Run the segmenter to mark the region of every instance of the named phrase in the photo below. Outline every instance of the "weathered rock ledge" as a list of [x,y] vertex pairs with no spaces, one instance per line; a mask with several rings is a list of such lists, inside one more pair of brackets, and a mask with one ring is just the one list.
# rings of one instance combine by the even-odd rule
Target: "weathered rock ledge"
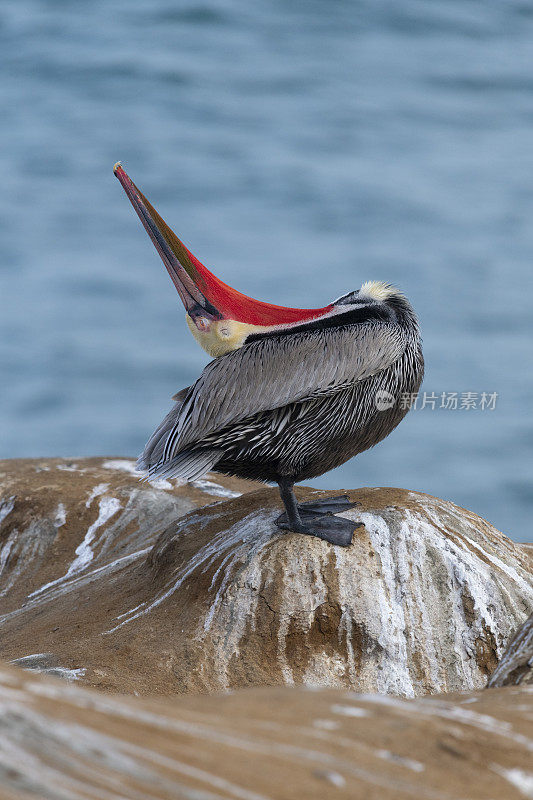
[[[0,462],[0,657],[76,677],[80,682],[114,691],[172,695],[179,693],[276,684],[305,684],[411,696],[446,691],[466,691],[483,687],[513,633],[533,609],[531,562],[527,549],[513,543],[478,516],[440,499],[399,489],[361,489],[348,494],[362,505],[346,515],[363,522],[350,548],[336,548],[320,540],[280,532],[272,522],[280,511],[277,491],[215,476],[191,486],[168,481],[141,484],[133,473],[133,463],[124,459],[84,459],[71,463],[59,460]],[[316,496],[312,489],[301,489],[301,500]]]
[[490,688],[523,684],[533,684],[533,613],[516,632],[504,653],[497,668],[491,676],[488,684]]
[[520,800],[532,796],[533,776],[531,769],[533,693],[526,688],[507,688],[475,693],[406,700],[379,695],[359,695],[343,690],[309,690],[277,687],[240,691],[228,695],[167,698],[163,701],[113,696],[31,673],[0,666],[2,721],[0,728],[0,797],[11,800],[52,798],[56,800],[147,800],[185,798],[193,800],[318,800],[412,800],[419,797],[434,800]]

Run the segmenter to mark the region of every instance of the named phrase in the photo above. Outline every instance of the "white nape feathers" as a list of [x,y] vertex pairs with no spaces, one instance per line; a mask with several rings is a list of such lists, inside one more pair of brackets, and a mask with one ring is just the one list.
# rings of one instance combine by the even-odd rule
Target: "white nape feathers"
[[367,281],[362,284],[359,294],[370,297],[376,300],[383,301],[387,300],[390,296],[403,296],[400,290],[388,283],[381,281]]

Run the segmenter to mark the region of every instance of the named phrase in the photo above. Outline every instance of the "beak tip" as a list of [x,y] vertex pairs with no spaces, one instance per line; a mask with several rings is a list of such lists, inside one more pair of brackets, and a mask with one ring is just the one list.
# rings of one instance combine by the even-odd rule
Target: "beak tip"
[[113,167],[113,172],[116,176],[119,171],[123,170],[122,163],[123,162],[119,161],[115,163]]

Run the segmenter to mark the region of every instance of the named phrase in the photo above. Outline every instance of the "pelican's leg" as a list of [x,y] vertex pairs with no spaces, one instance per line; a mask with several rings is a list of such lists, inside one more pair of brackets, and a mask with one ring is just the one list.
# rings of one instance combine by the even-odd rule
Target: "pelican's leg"
[[298,505],[293,489],[293,484],[288,481],[279,481],[280,494],[287,512],[276,519],[276,524],[282,529],[317,537],[336,545],[347,546],[351,544],[353,534],[356,528],[360,527],[360,524],[332,515],[358,504],[351,503],[346,496]]

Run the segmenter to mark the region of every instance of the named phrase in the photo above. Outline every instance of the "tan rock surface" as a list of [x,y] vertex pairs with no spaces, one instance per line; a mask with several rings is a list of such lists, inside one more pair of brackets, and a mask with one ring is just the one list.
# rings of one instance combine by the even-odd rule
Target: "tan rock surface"
[[0,799],[5,800],[116,800],[188,799],[193,800],[318,800],[329,798],[359,800],[522,800],[533,795],[533,693],[526,688],[509,688],[465,695],[406,700],[376,695],[361,695],[339,690],[310,691],[299,688],[269,688],[246,690],[223,696],[184,696],[163,701],[112,696],[12,668],[0,668],[2,719],[0,727]]
[[[295,534],[281,533],[272,522],[279,513],[278,491],[264,488],[233,499],[209,496],[195,487],[149,487],[124,470],[99,461],[61,470],[61,462],[19,462],[18,475],[6,461],[2,492],[4,515],[0,536],[4,580],[0,624],[0,652],[5,659],[27,658],[26,665],[67,674],[87,684],[115,691],[168,694],[262,685],[301,683],[409,695],[483,687],[512,633],[533,609],[531,566],[527,552],[475,515],[437,498],[397,489],[360,489],[349,494],[362,505],[347,514],[364,522],[350,548],[335,548],[325,542]],[[240,491],[253,485],[216,477],[219,492]],[[224,501],[180,516],[194,506],[218,499]],[[302,500],[317,496],[312,490],[300,490]],[[16,495],[12,510],[8,498]]]

